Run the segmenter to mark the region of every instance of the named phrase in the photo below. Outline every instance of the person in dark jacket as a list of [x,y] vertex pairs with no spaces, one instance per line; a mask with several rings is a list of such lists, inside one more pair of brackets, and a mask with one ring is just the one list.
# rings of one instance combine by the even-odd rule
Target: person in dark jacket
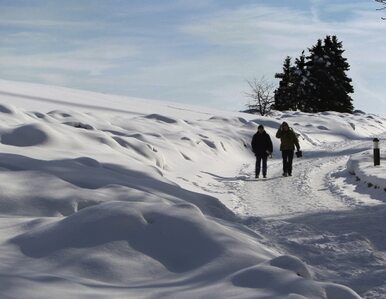
[[292,165],[294,154],[295,146],[298,152],[300,152],[300,147],[298,139],[295,133],[292,128],[290,128],[287,122],[283,122],[276,133],[276,137],[281,139],[280,149],[282,153],[283,163],[283,176],[292,176]]
[[262,169],[263,177],[266,178],[267,172],[267,159],[270,154],[272,154],[273,148],[272,142],[270,137],[264,129],[263,125],[259,125],[258,128],[257,133],[253,136],[251,144],[252,145],[252,149],[256,157],[255,176],[258,179],[260,174],[261,165],[262,163]]

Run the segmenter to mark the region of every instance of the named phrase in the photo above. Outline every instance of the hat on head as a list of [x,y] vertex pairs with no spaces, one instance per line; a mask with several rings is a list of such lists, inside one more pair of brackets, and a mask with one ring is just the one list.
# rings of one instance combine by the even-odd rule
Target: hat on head
[[282,126],[289,126],[287,122],[284,121],[282,124]]
[[258,128],[259,129],[264,129],[264,126],[263,125],[259,125]]

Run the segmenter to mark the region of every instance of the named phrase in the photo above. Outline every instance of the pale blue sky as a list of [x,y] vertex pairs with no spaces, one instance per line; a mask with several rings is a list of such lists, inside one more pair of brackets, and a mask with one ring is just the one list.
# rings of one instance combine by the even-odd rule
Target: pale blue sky
[[43,83],[118,94],[236,110],[243,108],[247,101],[243,93],[249,90],[246,80],[263,76],[273,79],[274,73],[281,71],[284,56],[298,57],[302,51],[310,47],[326,35],[337,35],[346,50],[345,55],[351,65],[350,75],[353,80],[355,91],[353,95],[355,108],[386,115],[386,22],[381,20],[386,11],[377,11],[379,4],[371,0],[290,0],[286,1],[266,0],[257,1],[213,0],[50,0],[0,0],[0,78],[4,79]]

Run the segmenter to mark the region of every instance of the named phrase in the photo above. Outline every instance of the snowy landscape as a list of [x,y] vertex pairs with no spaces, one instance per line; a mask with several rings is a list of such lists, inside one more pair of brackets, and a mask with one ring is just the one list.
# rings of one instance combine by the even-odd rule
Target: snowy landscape
[[[386,298],[386,118],[358,111],[352,115],[334,112],[308,113],[275,111],[269,116],[263,116],[83,91],[51,86],[0,80],[0,272],[1,298],[256,298],[317,299]],[[283,177],[279,141],[274,135],[282,121],[288,122],[298,135],[303,154],[303,158],[295,158],[293,177]],[[268,160],[268,175],[266,179],[254,179],[255,158],[251,150],[251,138],[261,123],[274,142],[274,156]],[[373,167],[372,149],[374,136],[380,139],[381,166]]]

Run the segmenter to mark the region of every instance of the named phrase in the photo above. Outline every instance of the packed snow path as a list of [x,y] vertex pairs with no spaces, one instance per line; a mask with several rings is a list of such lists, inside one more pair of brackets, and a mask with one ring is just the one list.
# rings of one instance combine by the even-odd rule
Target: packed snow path
[[306,152],[304,157],[299,159],[294,157],[293,177],[282,177],[282,164],[279,158],[268,161],[268,179],[254,180],[254,163],[245,165],[241,172],[240,180],[226,180],[226,184],[230,189],[239,191],[239,199],[234,201],[233,209],[245,219],[245,225],[267,237],[268,245],[277,247],[281,252],[296,255],[312,267],[317,278],[323,280],[331,280],[349,286],[365,298],[385,298],[386,290],[386,227],[381,225],[386,214],[385,202],[386,194],[383,190],[373,190],[359,186],[354,177],[347,172],[346,165],[349,155],[369,148],[370,139],[365,141],[351,141],[345,144],[341,143],[322,148],[317,152]]

